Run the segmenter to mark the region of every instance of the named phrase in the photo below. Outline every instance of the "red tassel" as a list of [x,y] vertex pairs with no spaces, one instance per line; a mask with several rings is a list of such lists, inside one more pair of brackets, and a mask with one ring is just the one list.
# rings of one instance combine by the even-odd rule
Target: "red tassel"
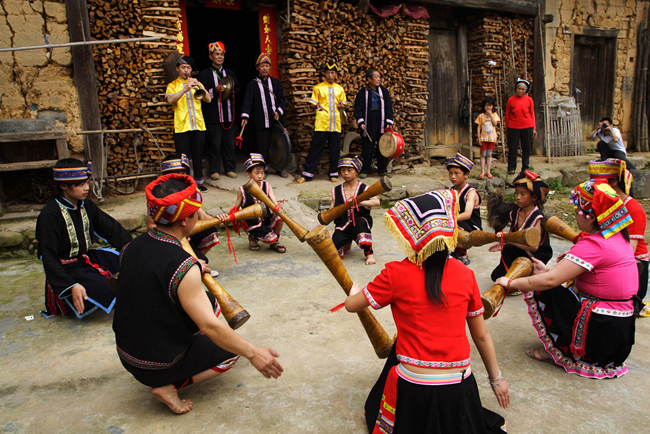
[[344,302],[340,304],[331,309],[330,310],[331,314],[332,313],[336,312],[345,306],[345,302]]
[[287,199],[283,199],[275,205],[272,211],[276,214],[283,213],[283,209],[280,205]]
[[[234,244],[232,242],[228,227],[227,225],[224,225],[227,233],[227,242],[229,253],[232,253],[234,258],[235,263],[237,263],[236,255],[235,250]],[[234,215],[238,208],[233,206],[229,212],[229,219],[231,223],[232,221],[233,226],[233,230],[239,235],[240,235],[239,229],[238,222],[235,221],[235,217]]]
[[352,212],[352,218],[353,226],[356,226],[355,219],[355,214],[354,210],[359,211],[359,207],[356,196],[355,196],[351,198],[352,204],[352,208],[351,206]]

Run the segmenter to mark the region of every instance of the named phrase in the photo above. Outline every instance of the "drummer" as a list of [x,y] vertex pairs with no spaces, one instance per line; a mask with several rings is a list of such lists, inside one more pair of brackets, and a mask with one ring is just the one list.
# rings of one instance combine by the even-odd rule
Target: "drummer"
[[[223,160],[224,173],[231,178],[236,178],[235,141],[235,128],[233,128],[235,119],[235,97],[240,91],[240,85],[234,71],[223,67],[225,56],[225,47],[222,42],[216,41],[208,45],[211,66],[200,73],[198,79],[204,86],[214,101],[208,103],[201,101],[206,125],[206,148],[209,159],[209,164],[208,168],[211,179],[216,180],[220,179],[220,172]],[[222,100],[221,95],[225,96],[226,87],[222,83],[226,77],[232,78],[234,85],[231,94]]]
[[336,83],[339,68],[334,59],[329,59],[323,66],[325,80],[314,87],[310,101],[316,111],[315,127],[310,147],[302,173],[302,177],[296,178],[295,183],[299,184],[312,180],[322,156],[326,143],[329,147],[329,175],[331,182],[338,183],[338,169],[337,164],[340,156],[341,128],[341,110],[346,104],[346,95],[343,87]]
[[[286,102],[281,82],[274,77],[270,76],[272,65],[270,57],[267,53],[261,53],[256,62],[256,68],[258,72],[258,76],[248,83],[242,107],[241,123],[242,129],[248,122],[250,117],[253,116],[258,153],[262,155],[265,161],[269,161],[269,149],[272,127],[279,122],[281,117],[284,113]],[[288,178],[288,172],[281,170],[275,173],[284,178]]]
[[359,90],[355,98],[354,115],[363,137],[362,146],[362,156],[363,166],[358,178],[365,179],[370,172],[373,154],[377,156],[377,167],[379,175],[391,177],[387,169],[388,159],[379,152],[378,145],[380,136],[386,131],[392,131],[393,123],[393,110],[391,98],[388,89],[381,85],[381,73],[373,68],[369,68],[365,74],[367,86]]

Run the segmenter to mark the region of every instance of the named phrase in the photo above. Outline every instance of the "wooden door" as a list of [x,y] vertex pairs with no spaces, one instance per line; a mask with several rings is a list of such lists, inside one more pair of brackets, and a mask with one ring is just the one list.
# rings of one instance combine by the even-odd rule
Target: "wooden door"
[[452,145],[460,143],[458,109],[462,97],[459,90],[459,80],[462,80],[462,72],[459,67],[458,56],[458,30],[451,30],[431,29],[429,33],[429,66],[430,70],[428,83],[429,91],[426,120],[425,141],[425,146]]
[[576,35],[574,40],[573,61],[571,75],[571,94],[575,96],[580,105],[583,136],[586,135],[595,128],[599,120],[603,117],[613,117],[613,102],[615,79],[616,49],[616,38],[611,38],[580,36]]

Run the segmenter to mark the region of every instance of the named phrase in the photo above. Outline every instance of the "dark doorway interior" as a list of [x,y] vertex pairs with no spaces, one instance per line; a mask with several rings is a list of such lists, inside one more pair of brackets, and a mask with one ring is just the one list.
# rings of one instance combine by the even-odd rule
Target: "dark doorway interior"
[[[613,116],[613,102],[615,79],[616,55],[616,38],[595,37],[576,35],[574,41],[574,47],[571,76],[571,94],[576,96],[580,104],[583,135],[587,134],[594,129],[600,118]],[[576,93],[577,88],[580,92]]]
[[[257,11],[246,11],[228,10],[204,7],[187,7],[188,34],[190,54],[195,59],[195,68],[199,71],[209,67],[211,62],[208,56],[208,44],[220,40],[225,46],[226,52],[224,66],[234,71],[237,77],[241,87],[240,93],[235,95],[236,123],[233,127],[239,135],[241,108],[246,86],[256,75],[255,62],[260,53],[259,22],[259,15]],[[245,136],[246,141],[242,150],[244,153],[256,152],[249,144],[253,129],[247,128]]]

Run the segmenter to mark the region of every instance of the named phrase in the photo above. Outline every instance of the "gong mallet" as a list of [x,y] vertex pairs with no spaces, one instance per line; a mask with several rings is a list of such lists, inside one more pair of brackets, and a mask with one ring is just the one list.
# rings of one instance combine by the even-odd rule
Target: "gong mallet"
[[[470,232],[459,229],[458,232],[458,244],[466,249],[500,241],[496,234],[488,232],[477,230]],[[540,232],[535,228],[527,228],[522,230],[510,233],[503,233],[502,235],[504,243],[515,243],[527,246],[535,246],[539,245],[541,237]]]
[[236,146],[238,146],[241,150],[242,142],[243,144],[243,139],[242,137],[247,123],[243,125],[239,135],[236,138]]
[[244,190],[259,200],[282,219],[301,242],[305,242],[305,237],[308,232],[305,228],[289,217],[282,211],[276,210],[272,200],[268,196],[255,181],[252,179],[243,186]]
[[[493,316],[494,313],[503,301],[506,295],[506,289],[500,285],[494,285],[492,288],[482,293],[481,298],[484,308],[484,319],[488,319]],[[514,260],[505,276],[506,278],[513,279],[529,276],[533,269],[532,261],[525,257],[520,257]]]
[[[388,177],[383,177],[378,181],[376,182],[362,193],[357,196],[357,203],[370,199],[378,195],[386,192],[392,190],[392,185]],[[326,225],[344,213],[353,206],[353,201],[348,201],[345,203],[337,206],[328,210],[323,211],[318,214],[318,220],[322,225]]]
[[223,225],[229,221],[237,221],[261,218],[265,218],[268,214],[268,207],[263,204],[255,204],[239,210],[234,213],[234,218],[225,222],[218,218],[215,218],[203,220],[199,220],[190,234],[190,236],[212,227],[219,225]]
[[[215,297],[221,308],[223,314],[230,327],[235,330],[242,326],[250,317],[250,314],[212,278],[209,274],[205,273],[202,277],[203,282],[208,289]],[[192,248],[186,238],[182,238],[181,243],[184,250],[192,255],[196,259],[198,259]]]
[[577,238],[580,234],[559,218],[556,216],[552,216],[547,219],[545,226],[545,230],[550,233],[557,235],[570,241],[574,243],[577,241]]

